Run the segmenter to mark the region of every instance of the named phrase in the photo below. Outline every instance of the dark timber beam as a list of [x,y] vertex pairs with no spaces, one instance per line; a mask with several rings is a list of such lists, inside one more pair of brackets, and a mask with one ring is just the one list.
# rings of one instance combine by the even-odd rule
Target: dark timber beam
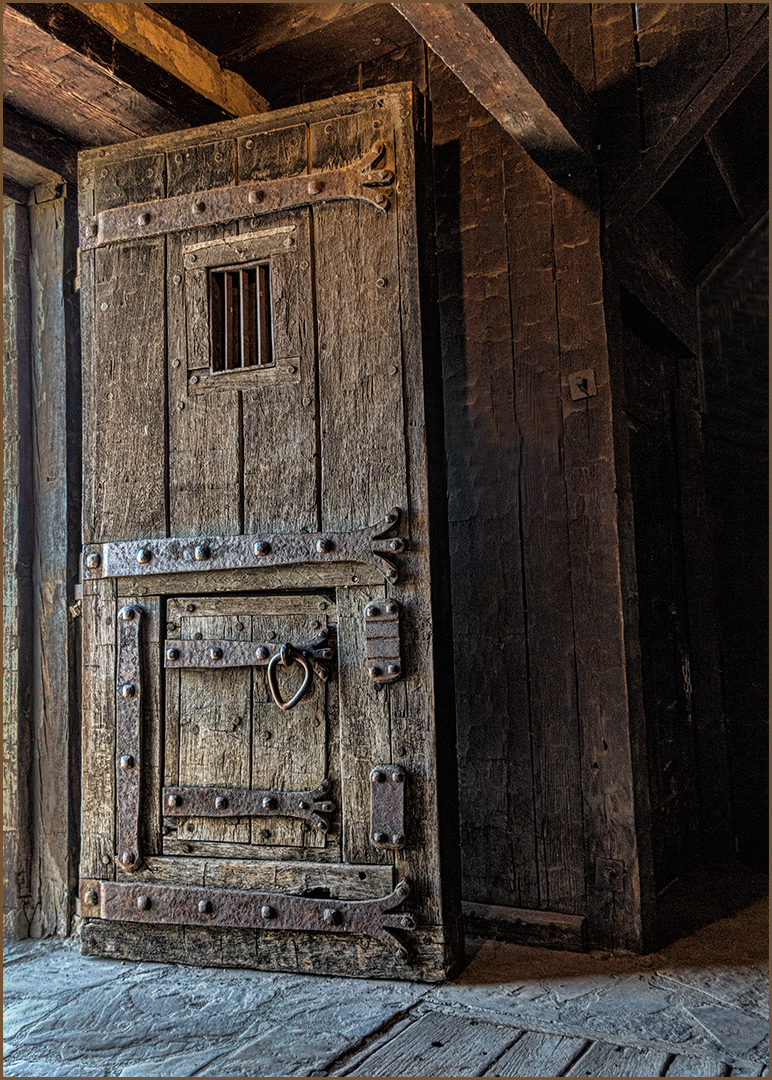
[[477,4],[396,3],[392,4],[477,99],[542,169],[558,181],[574,170],[593,168],[592,108],[589,99],[523,4]]
[[21,114],[6,103],[3,109],[3,148],[32,162],[38,166],[54,172],[68,181],[75,181],[77,177],[77,153],[80,147],[52,129]]
[[620,186],[608,200],[605,210],[607,227],[623,215],[629,216],[638,212],[657,194],[718,120],[769,61],[769,42],[768,11],[739,43],[723,64],[662,138],[646,153],[644,161]]

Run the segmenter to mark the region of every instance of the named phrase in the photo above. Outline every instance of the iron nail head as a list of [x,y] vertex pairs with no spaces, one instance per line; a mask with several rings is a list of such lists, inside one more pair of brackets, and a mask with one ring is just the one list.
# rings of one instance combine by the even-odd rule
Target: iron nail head
[[86,565],[89,570],[91,570],[99,568],[101,561],[100,555],[97,553],[89,553],[86,558]]
[[175,807],[180,805],[182,800],[180,795],[176,794],[170,794],[167,799],[167,805],[170,807]]
[[121,757],[120,764],[122,769],[126,771],[132,769],[135,764],[135,760],[133,756],[129,755],[125,755]]
[[204,914],[212,913],[212,906],[211,901],[204,899],[198,902],[198,909],[199,913]]
[[132,607],[125,607],[122,611],[122,616],[125,621],[132,621],[136,616],[136,610]]
[[135,685],[131,683],[123,684],[122,690],[122,694],[123,698],[128,699],[134,697],[136,693],[136,689]]
[[146,564],[150,562],[152,558],[152,553],[151,549],[147,548],[140,548],[138,552],[136,557],[138,563],[142,564]]
[[96,891],[92,890],[88,890],[84,895],[84,901],[86,905],[92,906],[98,904],[98,895]]
[[215,807],[218,809],[225,809],[228,805],[228,801],[227,797],[223,796],[217,796],[215,799]]
[[137,897],[137,907],[140,911],[144,911],[149,910],[151,906],[151,902],[149,897],[145,895],[141,895]]
[[129,851],[125,851],[121,856],[121,863],[124,865],[132,865],[136,860],[136,853]]
[[276,917],[276,912],[272,907],[268,905],[261,906],[261,917],[266,920],[272,919]]
[[180,651],[176,648],[171,648],[167,650],[166,656],[168,660],[174,661],[178,659],[180,655]]
[[276,800],[270,797],[266,797],[262,799],[262,808],[268,810],[276,808]]
[[216,647],[209,650],[209,655],[212,660],[218,660],[222,659],[223,655],[223,651],[220,647]]
[[271,545],[266,541],[257,541],[254,545],[254,551],[256,555],[266,555],[270,553],[271,549]]
[[266,646],[261,646],[256,649],[256,655],[257,659],[264,659],[268,658],[269,654],[269,650]]
[[207,545],[196,545],[194,553],[195,559],[198,561],[205,561],[211,558],[211,548]]
[[371,770],[370,777],[371,781],[376,782],[383,782],[385,779],[385,775],[382,771],[378,769]]

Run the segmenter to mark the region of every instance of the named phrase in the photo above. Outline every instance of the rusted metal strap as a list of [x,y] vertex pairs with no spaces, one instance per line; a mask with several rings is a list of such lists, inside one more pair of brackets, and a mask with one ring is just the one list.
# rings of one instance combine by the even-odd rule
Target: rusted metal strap
[[371,789],[371,840],[376,847],[383,850],[399,850],[406,846],[405,823],[405,798],[406,776],[404,769],[396,764],[377,765],[370,773]]
[[309,821],[321,832],[328,832],[329,824],[326,815],[335,811],[335,803],[326,798],[331,783],[326,778],[315,789],[306,791],[287,791],[259,790],[219,787],[167,787],[163,789],[164,815],[172,817],[284,817]]
[[206,569],[236,569],[318,563],[358,562],[374,565],[391,584],[398,580],[398,571],[386,555],[405,551],[405,541],[400,538],[385,538],[385,534],[399,527],[401,511],[396,507],[375,525],[351,532],[335,533],[295,533],[289,534],[210,537],[194,539],[161,539],[114,542],[86,546],[84,553],[84,572],[87,578],[116,577],[199,571]]
[[122,608],[118,614],[118,650],[116,680],[116,777],[118,817],[118,848],[121,865],[128,870],[137,870],[141,860],[139,829],[141,750],[142,685],[140,659],[140,629],[143,613],[139,606],[131,604]]
[[286,930],[361,934],[375,939],[394,951],[395,958],[404,963],[409,960],[408,950],[392,929],[415,929],[415,920],[410,913],[391,914],[410,894],[408,881],[402,880],[389,896],[372,900],[351,901],[309,898],[283,894],[246,891],[91,880],[80,882],[80,912],[83,917],[150,924],[188,925],[227,928]]
[[299,176],[245,183],[105,210],[80,222],[80,248],[86,250],[110,243],[194,228],[311,204],[352,199],[367,202],[383,212],[389,210],[394,174],[387,170],[372,168],[386,150],[381,142],[362,161],[346,168],[312,172]]
[[[281,655],[283,644],[275,642],[250,642],[215,639],[189,640],[169,639],[165,642],[165,665],[168,669],[205,668],[214,669],[253,666],[268,666],[274,656]],[[292,645],[292,649],[306,659],[320,679],[326,681],[329,677],[329,662],[334,659],[335,651],[329,640],[329,629],[323,628],[312,642]]]
[[402,670],[400,650],[400,630],[399,626],[400,606],[395,600],[390,599],[384,602],[371,603],[366,606],[364,612],[365,620],[366,652],[368,675],[373,682],[380,683],[392,682],[400,677]]

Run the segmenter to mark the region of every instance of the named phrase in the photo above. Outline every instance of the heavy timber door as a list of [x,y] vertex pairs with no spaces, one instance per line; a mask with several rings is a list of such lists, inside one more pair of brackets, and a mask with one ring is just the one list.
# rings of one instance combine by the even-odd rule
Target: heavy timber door
[[441,454],[441,433],[427,425],[420,311],[414,91],[402,86],[81,154],[81,280],[84,346],[84,703],[81,885],[82,947],[88,954],[432,980],[442,978],[461,958],[449,626],[441,595],[430,575],[430,561],[443,560],[443,522],[431,519],[434,446]]

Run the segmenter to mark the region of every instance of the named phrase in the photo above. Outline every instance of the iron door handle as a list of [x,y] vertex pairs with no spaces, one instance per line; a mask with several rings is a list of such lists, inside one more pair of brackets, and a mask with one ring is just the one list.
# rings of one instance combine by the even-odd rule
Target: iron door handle
[[[297,705],[310,688],[313,677],[313,673],[311,665],[302,653],[290,643],[284,643],[279,651],[271,657],[267,670],[267,683],[273,699],[277,706],[283,711],[289,710]],[[279,663],[285,666],[290,666],[294,663],[299,663],[304,669],[304,678],[298,690],[288,700],[284,700],[279,689],[276,674],[276,669]]]

